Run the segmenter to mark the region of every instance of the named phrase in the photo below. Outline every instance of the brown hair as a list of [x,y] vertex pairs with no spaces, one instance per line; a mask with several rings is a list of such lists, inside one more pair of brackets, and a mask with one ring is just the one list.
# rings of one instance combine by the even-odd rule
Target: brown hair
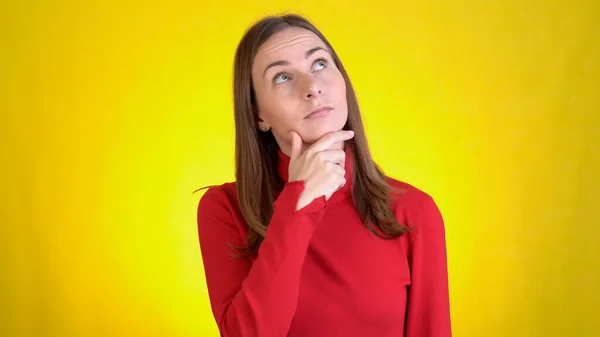
[[354,131],[354,138],[347,142],[354,157],[354,175],[352,179],[352,199],[360,217],[369,230],[381,238],[395,238],[410,230],[398,223],[390,206],[390,188],[382,171],[373,161],[369,149],[356,96],[348,75],[332,46],[318,29],[305,18],[294,14],[284,14],[277,16],[268,16],[258,21],[246,31],[237,48],[235,56],[233,85],[235,124],[235,170],[238,199],[241,211],[249,227],[246,245],[234,248],[244,256],[250,255],[257,251],[264,237],[274,210],[274,198],[283,187],[284,183],[277,174],[278,146],[271,132],[258,132],[257,127],[258,118],[255,94],[252,83],[251,70],[258,49],[273,35],[292,26],[306,29],[317,35],[328,47],[334,62],[345,80],[348,109],[348,118],[344,129]]

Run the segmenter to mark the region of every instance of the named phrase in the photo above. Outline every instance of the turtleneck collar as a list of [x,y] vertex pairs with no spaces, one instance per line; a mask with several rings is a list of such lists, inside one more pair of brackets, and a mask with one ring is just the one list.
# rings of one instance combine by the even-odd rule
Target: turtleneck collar
[[[354,163],[354,157],[351,150],[350,146],[346,145],[345,148],[345,163],[344,167],[346,172],[345,176],[346,180],[346,184],[339,190],[332,195],[328,201],[329,203],[333,203],[339,201],[345,200],[347,197],[351,196],[351,192],[353,183],[352,179],[353,175]],[[277,171],[279,176],[284,182],[288,182],[289,176],[289,168],[290,158],[279,149],[278,150],[278,158]]]

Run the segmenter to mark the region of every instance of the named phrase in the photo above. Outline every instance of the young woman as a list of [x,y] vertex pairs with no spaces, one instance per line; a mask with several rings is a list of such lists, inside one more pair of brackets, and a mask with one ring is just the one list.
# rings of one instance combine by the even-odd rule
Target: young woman
[[300,16],[288,15],[265,17],[250,28],[239,43],[235,56],[234,79],[234,101],[236,136],[236,182],[210,187],[200,200],[197,213],[200,246],[212,310],[222,336],[231,337],[361,336],[392,337],[451,337],[445,233],[442,217],[433,199],[426,193],[408,184],[385,176],[374,162],[370,154],[356,98],[348,75],[330,43],[310,22]]

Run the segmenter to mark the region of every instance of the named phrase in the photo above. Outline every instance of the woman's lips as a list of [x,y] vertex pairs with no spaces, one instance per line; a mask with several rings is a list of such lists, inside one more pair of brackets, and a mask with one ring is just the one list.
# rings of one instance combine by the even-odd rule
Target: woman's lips
[[324,117],[328,115],[333,109],[332,107],[328,106],[323,106],[315,109],[306,117],[304,118],[309,119],[315,119]]

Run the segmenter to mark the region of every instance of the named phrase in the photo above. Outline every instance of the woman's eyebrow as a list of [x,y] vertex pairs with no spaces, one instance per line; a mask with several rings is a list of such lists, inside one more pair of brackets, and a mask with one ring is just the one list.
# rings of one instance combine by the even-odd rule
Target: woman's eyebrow
[[305,53],[305,58],[309,58],[311,55],[320,50],[322,50],[329,53],[330,52],[326,49],[320,46],[317,46],[312,48]]
[[[290,65],[289,61],[283,60],[278,60],[280,61],[275,61],[270,63],[265,69],[263,73],[263,77],[265,76],[268,69],[275,66],[281,66]],[[305,58],[309,58],[311,55],[320,50],[322,50],[328,53],[330,52],[327,49],[320,46],[318,46],[310,49],[306,52],[305,53]]]

